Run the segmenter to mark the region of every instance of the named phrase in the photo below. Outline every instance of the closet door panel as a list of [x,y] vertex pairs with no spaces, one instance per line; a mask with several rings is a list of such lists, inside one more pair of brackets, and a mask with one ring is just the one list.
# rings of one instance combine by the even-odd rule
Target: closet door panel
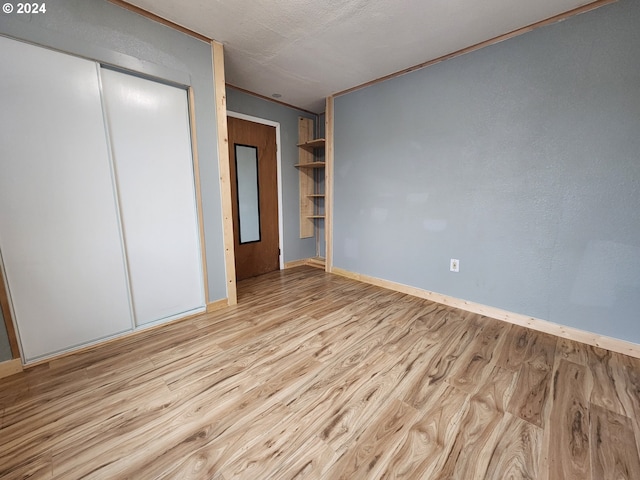
[[104,99],[115,166],[133,302],[135,321],[140,325],[185,313],[204,306],[204,294],[189,123],[187,95],[185,90],[103,68],[101,75]]
[[0,100],[0,248],[23,355],[29,361],[131,329],[132,325],[124,259],[100,97],[98,69],[95,63],[27,44],[0,37]]

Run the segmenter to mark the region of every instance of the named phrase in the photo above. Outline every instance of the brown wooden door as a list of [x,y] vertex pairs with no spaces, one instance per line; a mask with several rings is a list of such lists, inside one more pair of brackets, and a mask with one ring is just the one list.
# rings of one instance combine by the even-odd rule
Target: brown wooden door
[[231,177],[232,208],[234,232],[236,279],[240,280],[273,271],[279,269],[279,245],[277,177],[276,142],[276,128],[232,117],[228,117],[229,154]]

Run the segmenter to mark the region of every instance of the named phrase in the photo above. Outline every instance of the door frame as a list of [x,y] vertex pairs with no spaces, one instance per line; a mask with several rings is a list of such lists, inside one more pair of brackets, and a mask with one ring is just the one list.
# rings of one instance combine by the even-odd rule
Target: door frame
[[[265,119],[227,110],[227,116],[269,126],[275,127],[276,131],[276,151],[277,173],[277,188],[278,210],[279,250],[279,266],[280,270],[284,270],[284,246],[283,239],[284,235],[283,218],[283,196],[282,179],[281,156],[281,148],[280,123]],[[235,250],[234,252],[234,261],[235,259]]]

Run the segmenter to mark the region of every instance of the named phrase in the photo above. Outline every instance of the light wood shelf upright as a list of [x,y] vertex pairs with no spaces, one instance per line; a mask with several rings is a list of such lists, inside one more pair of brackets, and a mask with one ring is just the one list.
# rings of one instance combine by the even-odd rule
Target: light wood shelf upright
[[325,147],[325,138],[314,138],[314,124],[312,119],[299,117],[298,141],[299,163],[295,165],[299,170],[300,212],[300,238],[309,238],[315,236],[318,222],[325,218],[324,209],[319,207],[319,203],[325,196],[321,186],[324,182],[320,181],[324,176],[325,161],[318,161],[319,151]]

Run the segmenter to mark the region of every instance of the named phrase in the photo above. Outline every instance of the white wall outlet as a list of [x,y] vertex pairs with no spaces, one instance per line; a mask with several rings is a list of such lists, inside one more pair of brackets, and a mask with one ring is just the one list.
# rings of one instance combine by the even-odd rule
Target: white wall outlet
[[458,259],[451,259],[450,262],[450,271],[453,272],[459,272],[459,263],[460,263]]

